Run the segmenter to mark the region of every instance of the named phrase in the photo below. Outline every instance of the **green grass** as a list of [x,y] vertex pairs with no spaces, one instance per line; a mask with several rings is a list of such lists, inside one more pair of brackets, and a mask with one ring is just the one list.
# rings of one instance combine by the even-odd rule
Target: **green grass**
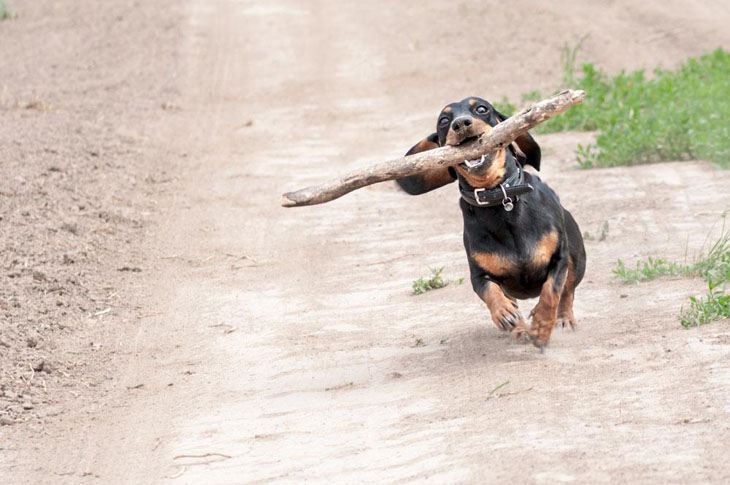
[[10,13],[8,9],[7,8],[5,0],[0,0],[0,20],[4,20],[10,17]]
[[498,111],[507,116],[511,116],[518,111],[517,107],[512,103],[510,102],[508,98],[504,97],[500,100],[492,103],[493,105]]
[[[584,103],[544,123],[537,131],[545,133],[571,130],[598,131],[596,143],[577,147],[578,163],[584,168],[639,164],[663,161],[698,159],[709,160],[724,168],[730,168],[730,90],[730,53],[719,49],[698,58],[691,58],[675,71],[656,69],[652,76],[647,76],[643,70],[610,76],[592,64],[583,64],[579,74],[575,76],[575,63],[580,44],[573,48],[565,47],[562,54],[564,86],[587,91],[587,97]],[[507,114],[514,112],[514,106],[504,100],[496,106],[505,109]],[[530,92],[523,95],[523,102],[541,98],[540,93]]]
[[[561,64],[563,72],[563,82],[565,86],[573,86],[576,82],[576,78],[575,76],[577,64],[577,57],[585,40],[588,38],[588,33],[582,37],[572,46],[566,43],[561,50]],[[524,101],[526,96],[529,98],[530,95],[537,96],[540,92],[534,91],[523,96]],[[535,100],[539,100],[540,98],[536,96]]]
[[[430,268],[431,274],[429,277],[422,277],[412,282],[412,292],[415,296],[429,291],[442,288],[448,285],[450,282],[443,279],[442,274],[444,267],[438,268]],[[461,285],[465,278],[459,278],[451,282]]]
[[634,268],[627,267],[623,261],[619,259],[616,267],[613,271],[616,276],[625,283],[635,283],[652,280],[662,276],[684,276],[688,277],[697,276],[693,270],[693,265],[687,265],[675,262],[671,262],[661,258],[654,258],[650,257],[645,260],[637,261]]
[[701,255],[694,263],[683,263],[670,261],[660,258],[654,258],[650,257],[645,260],[636,261],[634,268],[627,267],[623,261],[619,259],[613,273],[625,283],[636,283],[655,279],[662,276],[704,277],[706,280],[712,278],[716,280],[726,281],[730,280],[730,232],[723,230],[722,234],[705,255]]
[[618,260],[614,273],[619,279],[626,283],[636,283],[650,280],[663,276],[701,277],[707,282],[708,289],[704,297],[690,297],[690,303],[689,308],[683,310],[680,316],[680,322],[685,328],[704,324],[722,318],[730,318],[730,296],[727,292],[727,288],[730,281],[730,233],[723,228],[721,236],[712,246],[706,255],[701,256],[694,263],[685,263],[670,261],[660,258],[649,258],[637,262],[633,268],[626,266],[622,260]]
[[430,268],[431,273],[430,277],[423,278],[423,277],[412,282],[412,290],[414,295],[422,294],[428,291],[445,287],[449,283],[444,281],[441,275],[444,269],[443,267],[439,268]]
[[681,325],[687,328],[702,325],[720,319],[730,317],[730,295],[723,290],[710,288],[704,298],[690,297],[690,305],[688,309],[682,311],[680,318]]

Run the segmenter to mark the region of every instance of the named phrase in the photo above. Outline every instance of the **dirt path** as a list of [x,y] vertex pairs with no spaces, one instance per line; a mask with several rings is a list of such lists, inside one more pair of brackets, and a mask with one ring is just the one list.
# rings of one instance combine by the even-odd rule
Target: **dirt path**
[[[663,280],[634,287],[619,286],[610,275],[616,260],[656,254],[677,257],[698,250],[730,204],[730,175],[698,162],[583,172],[572,169],[574,145],[589,136],[570,134],[540,137],[545,153],[543,178],[555,187],[584,230],[596,234],[607,220],[610,228],[605,241],[588,241],[589,270],[576,298],[579,332],[557,332],[546,355],[510,340],[496,331],[467,283],[417,297],[409,296],[410,281],[439,265],[451,279],[467,275],[456,194],[448,189],[411,199],[388,185],[372,187],[325,206],[296,210],[278,208],[278,193],[330,175],[338,162],[348,166],[398,154],[426,134],[443,102],[473,93],[495,98],[557,83],[559,47],[585,33],[581,1],[567,21],[514,1],[510,7],[428,7],[372,2],[346,7],[338,3],[189,1],[182,54],[180,113],[148,133],[188,154],[177,192],[164,198],[159,225],[145,245],[151,271],[134,293],[143,310],[138,325],[115,336],[120,351],[117,391],[97,403],[94,412],[66,409],[63,419],[49,430],[45,446],[19,446],[8,471],[11,483],[228,483],[282,481],[394,482],[430,479],[437,483],[473,481],[516,482],[723,482],[730,478],[726,457],[730,440],[730,334],[726,322],[691,331],[681,330],[676,317],[687,296],[702,291],[702,281]],[[672,63],[730,40],[719,12],[696,8],[688,18],[619,1],[598,15],[585,55],[612,68],[626,60],[624,43],[651,46],[628,59],[636,66]],[[490,16],[515,24],[525,11],[561,22],[563,36],[542,43],[540,29],[499,44],[479,25]],[[466,17],[477,38],[455,59],[452,46],[462,38],[456,28],[438,37],[425,25],[450,24]],[[494,64],[454,78],[453,72],[487,58]],[[530,67],[535,76],[517,79],[505,73]],[[655,19],[647,29],[635,28],[644,18]]]

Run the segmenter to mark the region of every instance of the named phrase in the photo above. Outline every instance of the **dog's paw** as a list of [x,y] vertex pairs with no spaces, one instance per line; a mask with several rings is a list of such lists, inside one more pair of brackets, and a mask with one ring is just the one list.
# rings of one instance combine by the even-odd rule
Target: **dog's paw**
[[518,308],[515,302],[505,298],[504,303],[498,308],[493,311],[491,315],[494,325],[499,329],[505,331],[511,331],[514,329],[525,325],[525,321]]
[[533,344],[543,352],[549,341],[554,327],[558,321],[555,310],[551,305],[545,303],[542,296],[538,303],[531,312],[531,329],[529,333]]
[[531,342],[530,329],[527,324],[524,320],[523,320],[513,327],[510,333],[513,338],[518,341],[522,343],[527,343]]
[[577,330],[577,323],[573,315],[559,315],[555,323],[563,328],[569,326],[573,331]]
[[540,350],[540,353],[543,353],[545,348],[547,345],[547,341],[539,337],[538,329],[531,328],[526,326],[521,326],[523,327],[513,329],[512,334],[516,339],[524,343],[531,343]]
[[537,336],[531,335],[529,335],[530,340],[533,345],[537,348],[541,354],[545,352],[545,348],[547,347],[548,343],[549,342]]

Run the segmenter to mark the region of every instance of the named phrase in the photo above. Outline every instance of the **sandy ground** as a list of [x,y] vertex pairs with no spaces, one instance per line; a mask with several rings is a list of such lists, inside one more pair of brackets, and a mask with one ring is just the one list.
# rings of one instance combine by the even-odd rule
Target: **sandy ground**
[[[10,2],[15,18],[0,23],[3,57],[0,67],[0,236],[0,425],[0,433],[6,438],[4,426],[21,425],[23,430],[43,431],[46,417],[63,415],[84,394],[98,399],[115,386],[115,354],[121,350],[110,337],[137,321],[137,315],[147,313],[129,294],[147,276],[145,234],[155,228],[159,202],[180,175],[175,163],[184,155],[171,141],[152,136],[152,127],[174,116],[173,97],[177,96],[178,43],[184,13],[162,15],[162,6],[139,5],[133,11],[123,2],[107,2],[102,10],[90,8],[91,2],[41,2]],[[159,58],[157,72],[149,67],[149,55]],[[0,445],[6,448],[11,441],[2,439]]]
[[[614,2],[599,6],[570,0],[558,11],[531,2],[457,3],[385,2],[203,1],[126,4],[84,1],[19,4],[19,17],[0,27],[15,48],[0,86],[7,123],[3,130],[3,173],[25,178],[33,189],[3,178],[3,298],[21,303],[3,310],[3,365],[14,361],[15,375],[3,367],[5,413],[14,423],[0,427],[0,478],[5,483],[74,483],[411,482],[563,482],[722,483],[730,480],[730,332],[725,321],[687,332],[676,318],[688,296],[703,291],[702,281],[668,279],[624,287],[610,275],[616,260],[658,255],[680,258],[699,251],[730,205],[730,175],[701,162],[586,171],[576,170],[573,149],[591,134],[539,136],[545,154],[543,175],[586,231],[596,235],[608,221],[608,238],[587,240],[589,270],[576,298],[579,332],[557,332],[544,356],[496,331],[467,283],[415,297],[409,294],[411,281],[440,265],[451,280],[467,275],[454,186],[412,199],[388,184],[371,187],[324,206],[293,210],[278,208],[279,194],[348,168],[400,154],[430,131],[442,104],[473,93],[492,99],[559,87],[559,48],[588,34],[580,57],[611,69],[670,65],[715,47],[730,47],[730,8],[723,2]],[[71,265],[91,292],[66,295],[82,310],[33,316],[39,301],[54,309],[56,300],[22,300],[43,283],[68,278]],[[46,182],[49,201],[39,202],[37,186],[44,177],[67,177],[95,206],[94,218],[77,214],[79,201],[61,196],[62,181]],[[26,361],[41,358],[58,365],[52,372],[23,373]],[[64,250],[81,245],[92,260],[64,264]],[[97,212],[110,210],[138,223],[115,220],[99,227]],[[87,147],[104,146],[103,155],[82,156]],[[25,339],[34,330],[43,344],[29,347]],[[43,240],[23,245],[44,224]],[[37,97],[52,108],[26,108]],[[66,217],[81,230],[59,229]],[[7,254],[40,247],[25,258]],[[37,212],[20,233],[18,221]]]

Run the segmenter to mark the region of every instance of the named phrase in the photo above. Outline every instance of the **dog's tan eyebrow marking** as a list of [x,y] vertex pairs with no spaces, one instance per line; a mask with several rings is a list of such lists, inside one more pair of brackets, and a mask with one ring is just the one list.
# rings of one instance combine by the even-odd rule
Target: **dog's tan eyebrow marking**
[[477,103],[477,100],[473,98],[472,97],[469,101],[469,105],[470,107],[474,107]]
[[452,108],[449,106],[445,107],[442,111],[444,113],[450,113],[452,112]]

